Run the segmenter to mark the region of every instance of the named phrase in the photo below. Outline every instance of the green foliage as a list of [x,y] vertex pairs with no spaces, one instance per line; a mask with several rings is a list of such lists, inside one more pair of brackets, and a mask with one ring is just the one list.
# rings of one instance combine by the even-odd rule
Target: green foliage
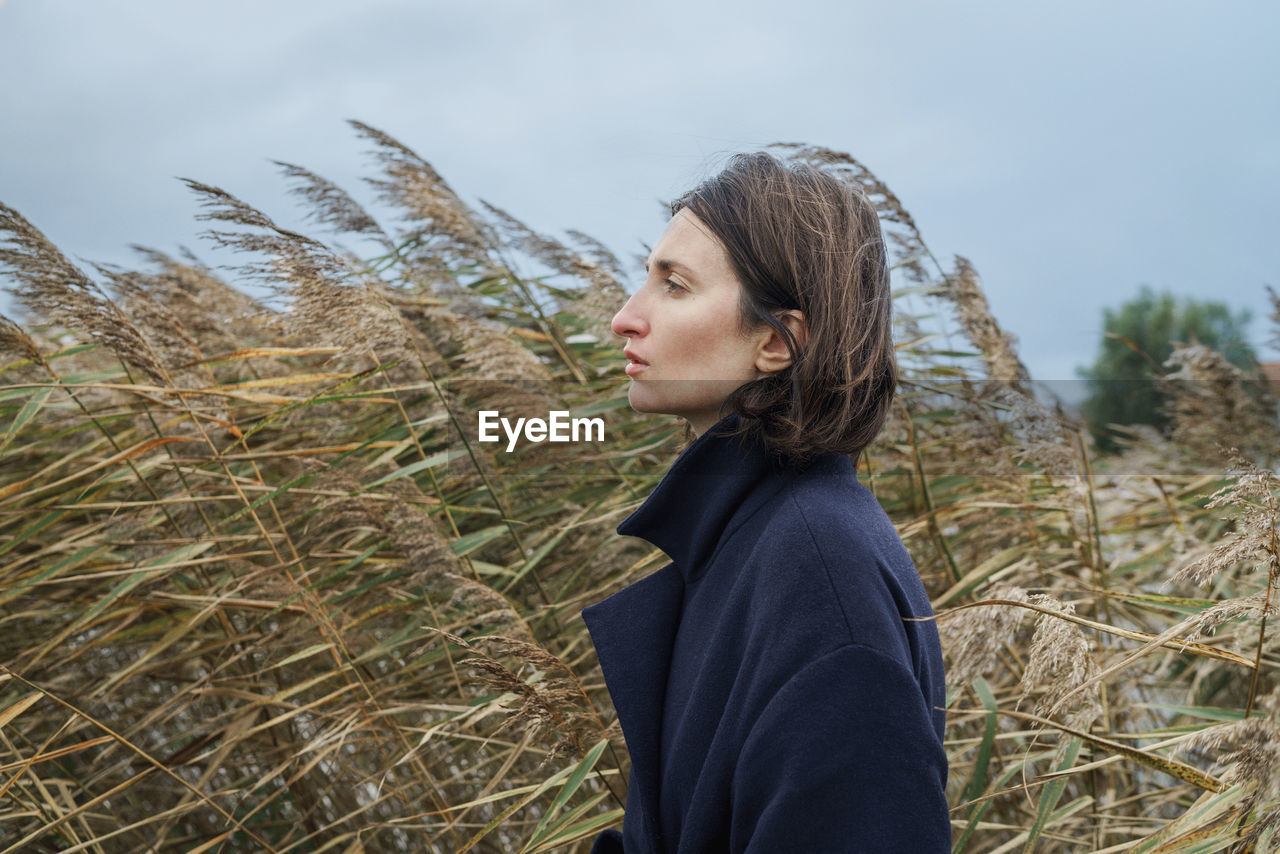
[[1165,363],[1173,351],[1175,342],[1203,344],[1222,353],[1228,361],[1252,376],[1257,376],[1257,358],[1244,333],[1252,317],[1247,309],[1234,314],[1224,303],[1176,298],[1168,293],[1156,293],[1144,285],[1139,294],[1116,309],[1104,309],[1104,333],[1094,365],[1077,371],[1088,383],[1091,391],[1083,407],[1092,434],[1102,452],[1114,453],[1120,448],[1108,424],[1147,424],[1162,430],[1169,425],[1168,394],[1155,380],[1166,373]]

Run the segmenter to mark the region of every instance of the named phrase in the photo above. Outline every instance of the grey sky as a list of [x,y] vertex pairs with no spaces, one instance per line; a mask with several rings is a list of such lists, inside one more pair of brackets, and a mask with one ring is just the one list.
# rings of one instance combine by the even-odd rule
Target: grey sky
[[1019,338],[1022,355],[1037,379],[1067,379],[1092,358],[1101,330],[1101,309],[1136,294],[1141,284],[1254,310],[1251,335],[1263,359],[1277,359],[1263,285],[1277,282],[1280,96],[1276,51],[1280,6],[1266,2],[816,2],[651,2],[630,4],[559,0],[219,2],[7,0],[0,7],[0,200],[18,209],[74,257],[128,264],[130,242],[172,251],[181,243],[208,257],[193,199],[174,175],[219,185],[291,224],[299,214],[269,158],[299,163],[368,198],[358,179],[373,169],[343,119],[356,118],[386,131],[428,159],[465,198],[491,200],[545,233],[574,227],[602,239],[626,260],[664,226],[658,205],[712,170],[724,154],[777,141],[803,141],[848,151],[875,171],[903,199],[940,261],[960,252],[976,265],[998,319]]

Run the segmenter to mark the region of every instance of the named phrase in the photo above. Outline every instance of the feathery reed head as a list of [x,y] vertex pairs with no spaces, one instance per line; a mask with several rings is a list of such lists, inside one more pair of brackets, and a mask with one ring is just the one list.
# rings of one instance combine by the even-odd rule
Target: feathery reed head
[[[515,706],[509,709],[509,714],[496,733],[518,726],[531,735],[551,732],[556,737],[546,756],[547,760],[561,754],[580,755],[586,752],[587,733],[599,734],[589,713],[590,706],[571,670],[563,661],[535,642],[495,635],[472,638],[470,642],[448,632],[440,632],[449,640],[473,654],[462,662],[480,670],[482,680],[496,691],[515,695]],[[497,656],[515,659],[511,666]],[[494,654],[487,653],[482,647],[494,648]]]
[[953,304],[957,318],[969,339],[982,353],[987,366],[988,377],[994,381],[1012,383],[1021,386],[1030,381],[1029,372],[1016,354],[1015,337],[1003,330],[992,314],[979,282],[976,270],[966,258],[956,255],[955,260],[955,271],[947,277],[945,295]]
[[375,144],[375,154],[387,177],[383,179],[366,179],[379,193],[381,199],[400,208],[406,220],[417,225],[409,236],[431,241],[441,262],[466,258],[482,258],[487,256],[488,245],[479,220],[433,167],[409,148],[382,131],[351,119],[348,123],[363,136]]
[[12,353],[36,363],[42,362],[42,358],[38,347],[35,342],[18,324],[0,313],[0,353]]
[[1182,746],[1183,750],[1228,750],[1217,757],[1215,765],[1222,770],[1221,778],[1224,783],[1243,786],[1244,792],[1236,835],[1238,847],[1230,850],[1253,851],[1252,845],[1267,831],[1280,832],[1280,688],[1263,699],[1262,705],[1266,712],[1264,717],[1251,717],[1235,722],[1218,725],[1194,734]]
[[387,358],[403,357],[409,350],[396,310],[378,292],[382,284],[358,275],[351,265],[322,242],[276,225],[268,216],[222,189],[187,180],[188,186],[202,197],[202,205],[208,210],[198,218],[244,225],[255,231],[234,232],[218,230],[206,232],[216,243],[239,251],[266,254],[269,261],[243,265],[244,272],[266,280],[269,285],[289,298],[289,310],[284,319],[286,331],[340,347],[352,355],[372,350]]
[[164,304],[171,313],[181,318],[185,327],[195,339],[202,352],[232,351],[245,341],[261,337],[276,337],[282,333],[279,316],[276,312],[225,281],[188,252],[183,261],[160,251],[135,244],[132,248],[149,265],[150,271],[134,281],[148,292],[151,298]]
[[308,217],[313,221],[330,227],[336,232],[358,234],[376,239],[389,250],[395,248],[391,240],[372,216],[343,189],[330,181],[300,166],[280,161],[273,161],[293,183],[292,192],[309,205]]
[[142,334],[123,311],[108,297],[97,284],[67,259],[59,249],[14,209],[0,203],[0,268],[21,284],[20,288],[9,288],[16,300],[36,317],[74,331],[82,331],[111,351],[124,362],[138,368],[157,384],[168,385],[169,379],[163,366]]
[[[1280,528],[1280,480],[1274,472],[1259,467],[1232,448],[1228,452],[1232,465],[1233,481],[1214,492],[1205,506],[1206,510],[1230,506],[1233,514],[1221,520],[1235,523],[1207,553],[1187,555],[1193,559],[1183,562],[1171,579],[1172,583],[1188,582],[1208,587],[1223,573],[1242,568],[1266,571],[1273,579],[1280,578],[1280,548],[1276,533]],[[1202,615],[1202,627],[1206,632],[1232,616],[1225,602],[1221,612],[1210,611]],[[1234,607],[1249,610],[1244,604]],[[1246,611],[1239,611],[1235,616],[1243,615]]]
[[1229,446],[1240,448],[1259,458],[1276,458],[1280,435],[1280,416],[1266,379],[1247,379],[1241,369],[1231,363],[1219,352],[1200,344],[1176,346],[1164,366],[1169,371],[1159,382],[1169,396],[1164,408],[1170,418],[1171,440],[1194,458],[1215,458],[1219,447]]
[[[1023,610],[1014,604],[993,604],[967,608],[949,619],[938,622],[948,660],[948,681],[953,684],[966,685],[974,679],[988,674],[999,665],[998,653],[1012,638],[1023,617]],[[998,601],[1002,603],[1015,603],[1029,601],[1026,590],[1010,585],[1000,585],[987,590],[981,601]]]
[[[1100,686],[1095,678],[1101,670],[1094,660],[1089,642],[1080,627],[1074,623],[1048,613],[1042,613],[1037,619],[1021,684],[1021,691],[1024,698],[1035,692],[1042,692],[1036,706],[1037,714],[1052,715],[1065,701],[1070,701],[1065,723],[1074,729],[1086,730],[1102,713]],[[1027,601],[1059,614],[1075,615],[1075,606],[1046,594],[1034,594]]]
[[561,307],[585,317],[591,325],[592,334],[599,340],[611,340],[610,320],[627,298],[617,258],[600,243],[577,232],[570,232],[572,236],[586,247],[586,252],[575,252],[556,239],[536,232],[503,210],[482,200],[482,204],[498,224],[499,231],[505,234],[513,245],[557,272],[576,277],[586,282],[586,289],[565,292],[573,300]]
[[200,199],[200,206],[206,210],[196,217],[201,220],[228,223],[247,227],[256,231],[228,231],[212,229],[204,233],[218,245],[242,252],[266,254],[272,258],[269,264],[247,264],[239,268],[245,272],[266,279],[269,283],[278,278],[292,281],[322,277],[345,272],[345,266],[329,248],[319,241],[296,232],[279,227],[270,217],[225,190],[190,179],[181,179]]

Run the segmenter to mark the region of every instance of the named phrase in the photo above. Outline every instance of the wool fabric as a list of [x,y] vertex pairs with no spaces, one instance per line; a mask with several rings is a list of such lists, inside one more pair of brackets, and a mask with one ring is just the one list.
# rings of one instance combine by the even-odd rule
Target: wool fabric
[[599,835],[592,854],[683,854],[694,852],[949,852],[951,835],[945,792],[947,762],[943,747],[945,685],[937,631],[919,574],[888,517],[844,455],[818,455],[802,468],[784,463],[757,440],[728,436],[738,419],[731,414],[686,448],[648,499],[617,528],[619,534],[644,538],[667,554],[672,563],[583,611],[632,760],[623,828]]

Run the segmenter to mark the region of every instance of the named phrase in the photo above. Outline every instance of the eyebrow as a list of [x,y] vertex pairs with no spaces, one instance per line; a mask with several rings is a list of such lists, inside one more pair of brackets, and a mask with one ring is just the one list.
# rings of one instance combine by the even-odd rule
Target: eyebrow
[[[662,272],[679,272],[692,279],[696,279],[692,270],[685,265],[675,260],[664,258],[660,258],[653,262]],[[647,273],[650,268],[650,262],[646,260],[644,266]]]

